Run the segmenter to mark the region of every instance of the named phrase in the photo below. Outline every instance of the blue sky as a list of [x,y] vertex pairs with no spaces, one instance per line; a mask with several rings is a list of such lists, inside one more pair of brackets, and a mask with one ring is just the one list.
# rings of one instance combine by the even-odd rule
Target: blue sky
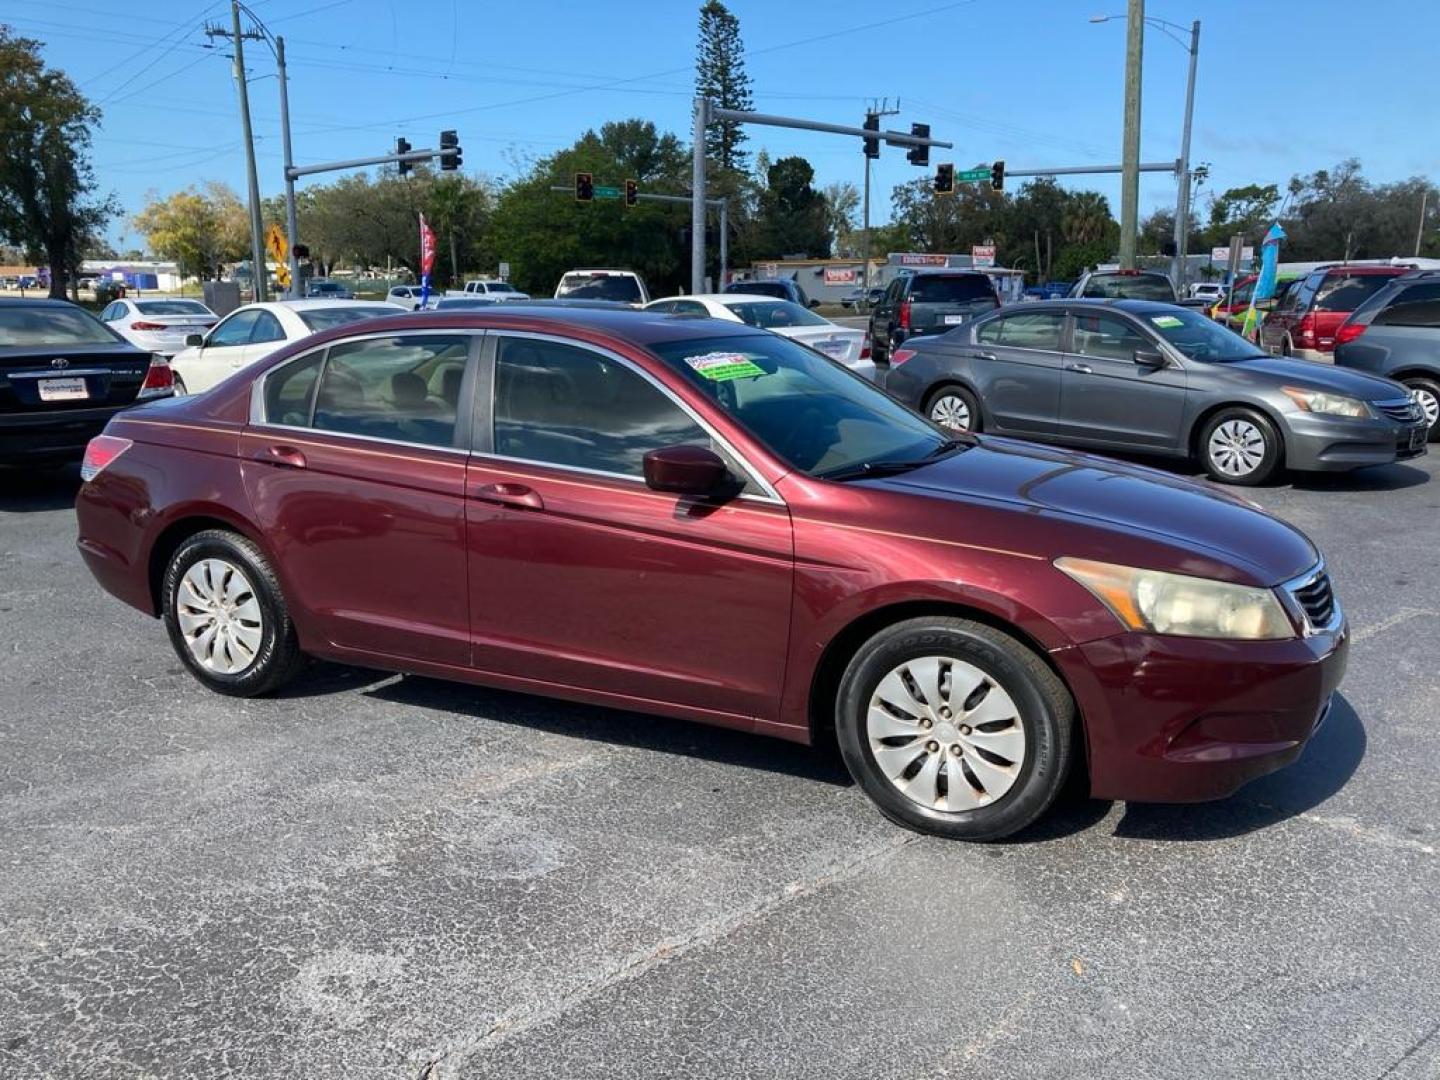
[[[304,163],[386,152],[397,133],[428,146],[443,126],[460,130],[466,169],[504,179],[608,119],[642,115],[688,140],[698,0],[482,3],[471,0],[250,0],[255,12],[288,41],[296,161]],[[1123,12],[1125,0],[868,0],[730,0],[741,24],[758,109],[858,125],[870,98],[899,98],[904,112],[886,122],[899,129],[921,120],[956,147],[931,157],[965,166],[1003,156],[1012,168],[1115,162],[1120,156],[1124,20],[1092,26],[1089,15]],[[1440,174],[1440,123],[1433,117],[1431,81],[1440,16],[1437,0],[1392,0],[1368,7],[1334,1],[1150,0],[1146,14],[1183,25],[1203,20],[1192,160],[1212,163],[1212,190],[1252,181],[1278,182],[1355,155],[1375,181]],[[150,189],[165,193],[212,178],[246,190],[230,62],[206,46],[205,19],[229,20],[228,2],[149,0],[124,7],[109,0],[0,0],[0,21],[44,43],[48,62],[67,71],[105,112],[94,146],[99,180],[120,197],[128,216],[111,228],[112,241],[138,244],[128,221]],[[1187,57],[1181,45],[1150,29],[1145,42],[1142,158],[1170,160],[1178,153]],[[820,183],[862,179],[859,144],[834,136],[752,127],[749,149],[806,156]],[[274,60],[261,43],[247,43],[262,192],[275,195],[283,185]],[[919,174],[899,149],[886,149],[874,172],[876,221],[888,219],[890,188]],[[1141,213],[1174,200],[1172,177],[1142,176]],[[1094,176],[1066,182],[1104,191],[1118,213],[1118,179]]]

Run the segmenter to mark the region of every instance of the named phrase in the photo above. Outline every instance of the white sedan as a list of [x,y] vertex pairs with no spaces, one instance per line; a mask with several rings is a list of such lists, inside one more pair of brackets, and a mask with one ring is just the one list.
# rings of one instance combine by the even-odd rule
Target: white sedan
[[851,368],[866,368],[870,363],[870,348],[865,331],[837,325],[790,301],[750,294],[735,293],[669,297],[649,303],[644,310],[666,313],[700,315],[736,322],[771,331],[798,341]]
[[100,312],[100,319],[133,344],[144,350],[169,357],[184,347],[186,337],[193,333],[202,333],[217,323],[219,317],[205,305],[197,300],[180,298],[133,299],[125,298],[113,301]]
[[205,336],[193,335],[185,341],[188,347],[171,359],[177,393],[199,393],[210,388],[236,371],[267,356],[287,344],[319,331],[365,319],[404,313],[406,309],[396,304],[379,301],[304,299],[248,304],[229,314]]

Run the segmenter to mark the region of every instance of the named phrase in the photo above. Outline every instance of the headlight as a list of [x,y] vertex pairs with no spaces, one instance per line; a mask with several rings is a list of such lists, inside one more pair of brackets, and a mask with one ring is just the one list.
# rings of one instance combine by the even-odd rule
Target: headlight
[[1288,397],[1302,410],[1316,413],[1359,418],[1367,418],[1375,415],[1366,402],[1350,397],[1321,391],[1307,390],[1295,387],[1282,387],[1282,392]]
[[1296,630],[1273,591],[1195,577],[1067,557],[1055,560],[1056,567],[1081,584],[1106,606],[1127,629],[1178,636],[1252,640],[1276,640],[1296,637]]

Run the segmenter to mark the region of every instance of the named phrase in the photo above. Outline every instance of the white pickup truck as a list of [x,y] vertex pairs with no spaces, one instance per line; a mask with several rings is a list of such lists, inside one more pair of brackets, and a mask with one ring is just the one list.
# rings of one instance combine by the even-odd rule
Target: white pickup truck
[[529,295],[516,289],[506,282],[486,279],[466,281],[462,290],[446,290],[445,296],[485,297],[496,301],[513,301],[530,299]]

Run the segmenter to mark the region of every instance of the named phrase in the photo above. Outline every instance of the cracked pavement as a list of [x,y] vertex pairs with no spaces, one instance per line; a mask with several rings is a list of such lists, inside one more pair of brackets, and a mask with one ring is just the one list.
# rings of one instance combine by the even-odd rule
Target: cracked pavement
[[1262,489],[1250,497],[1306,530],[1323,547],[1356,636],[1342,702],[1299,763],[1224,802],[1183,808],[1099,803],[1072,797],[1039,829],[1001,846],[965,846],[919,837],[884,822],[829,753],[693,725],[412,678],[318,665],[285,697],[245,702],[207,694],[183,672],[158,624],[112,600],[87,575],[73,547],[75,474],[0,473],[0,1077],[518,1078],[662,1076],[788,1078],[1348,1078],[1412,1080],[1440,1077],[1440,673],[1440,454],[1416,463]]

